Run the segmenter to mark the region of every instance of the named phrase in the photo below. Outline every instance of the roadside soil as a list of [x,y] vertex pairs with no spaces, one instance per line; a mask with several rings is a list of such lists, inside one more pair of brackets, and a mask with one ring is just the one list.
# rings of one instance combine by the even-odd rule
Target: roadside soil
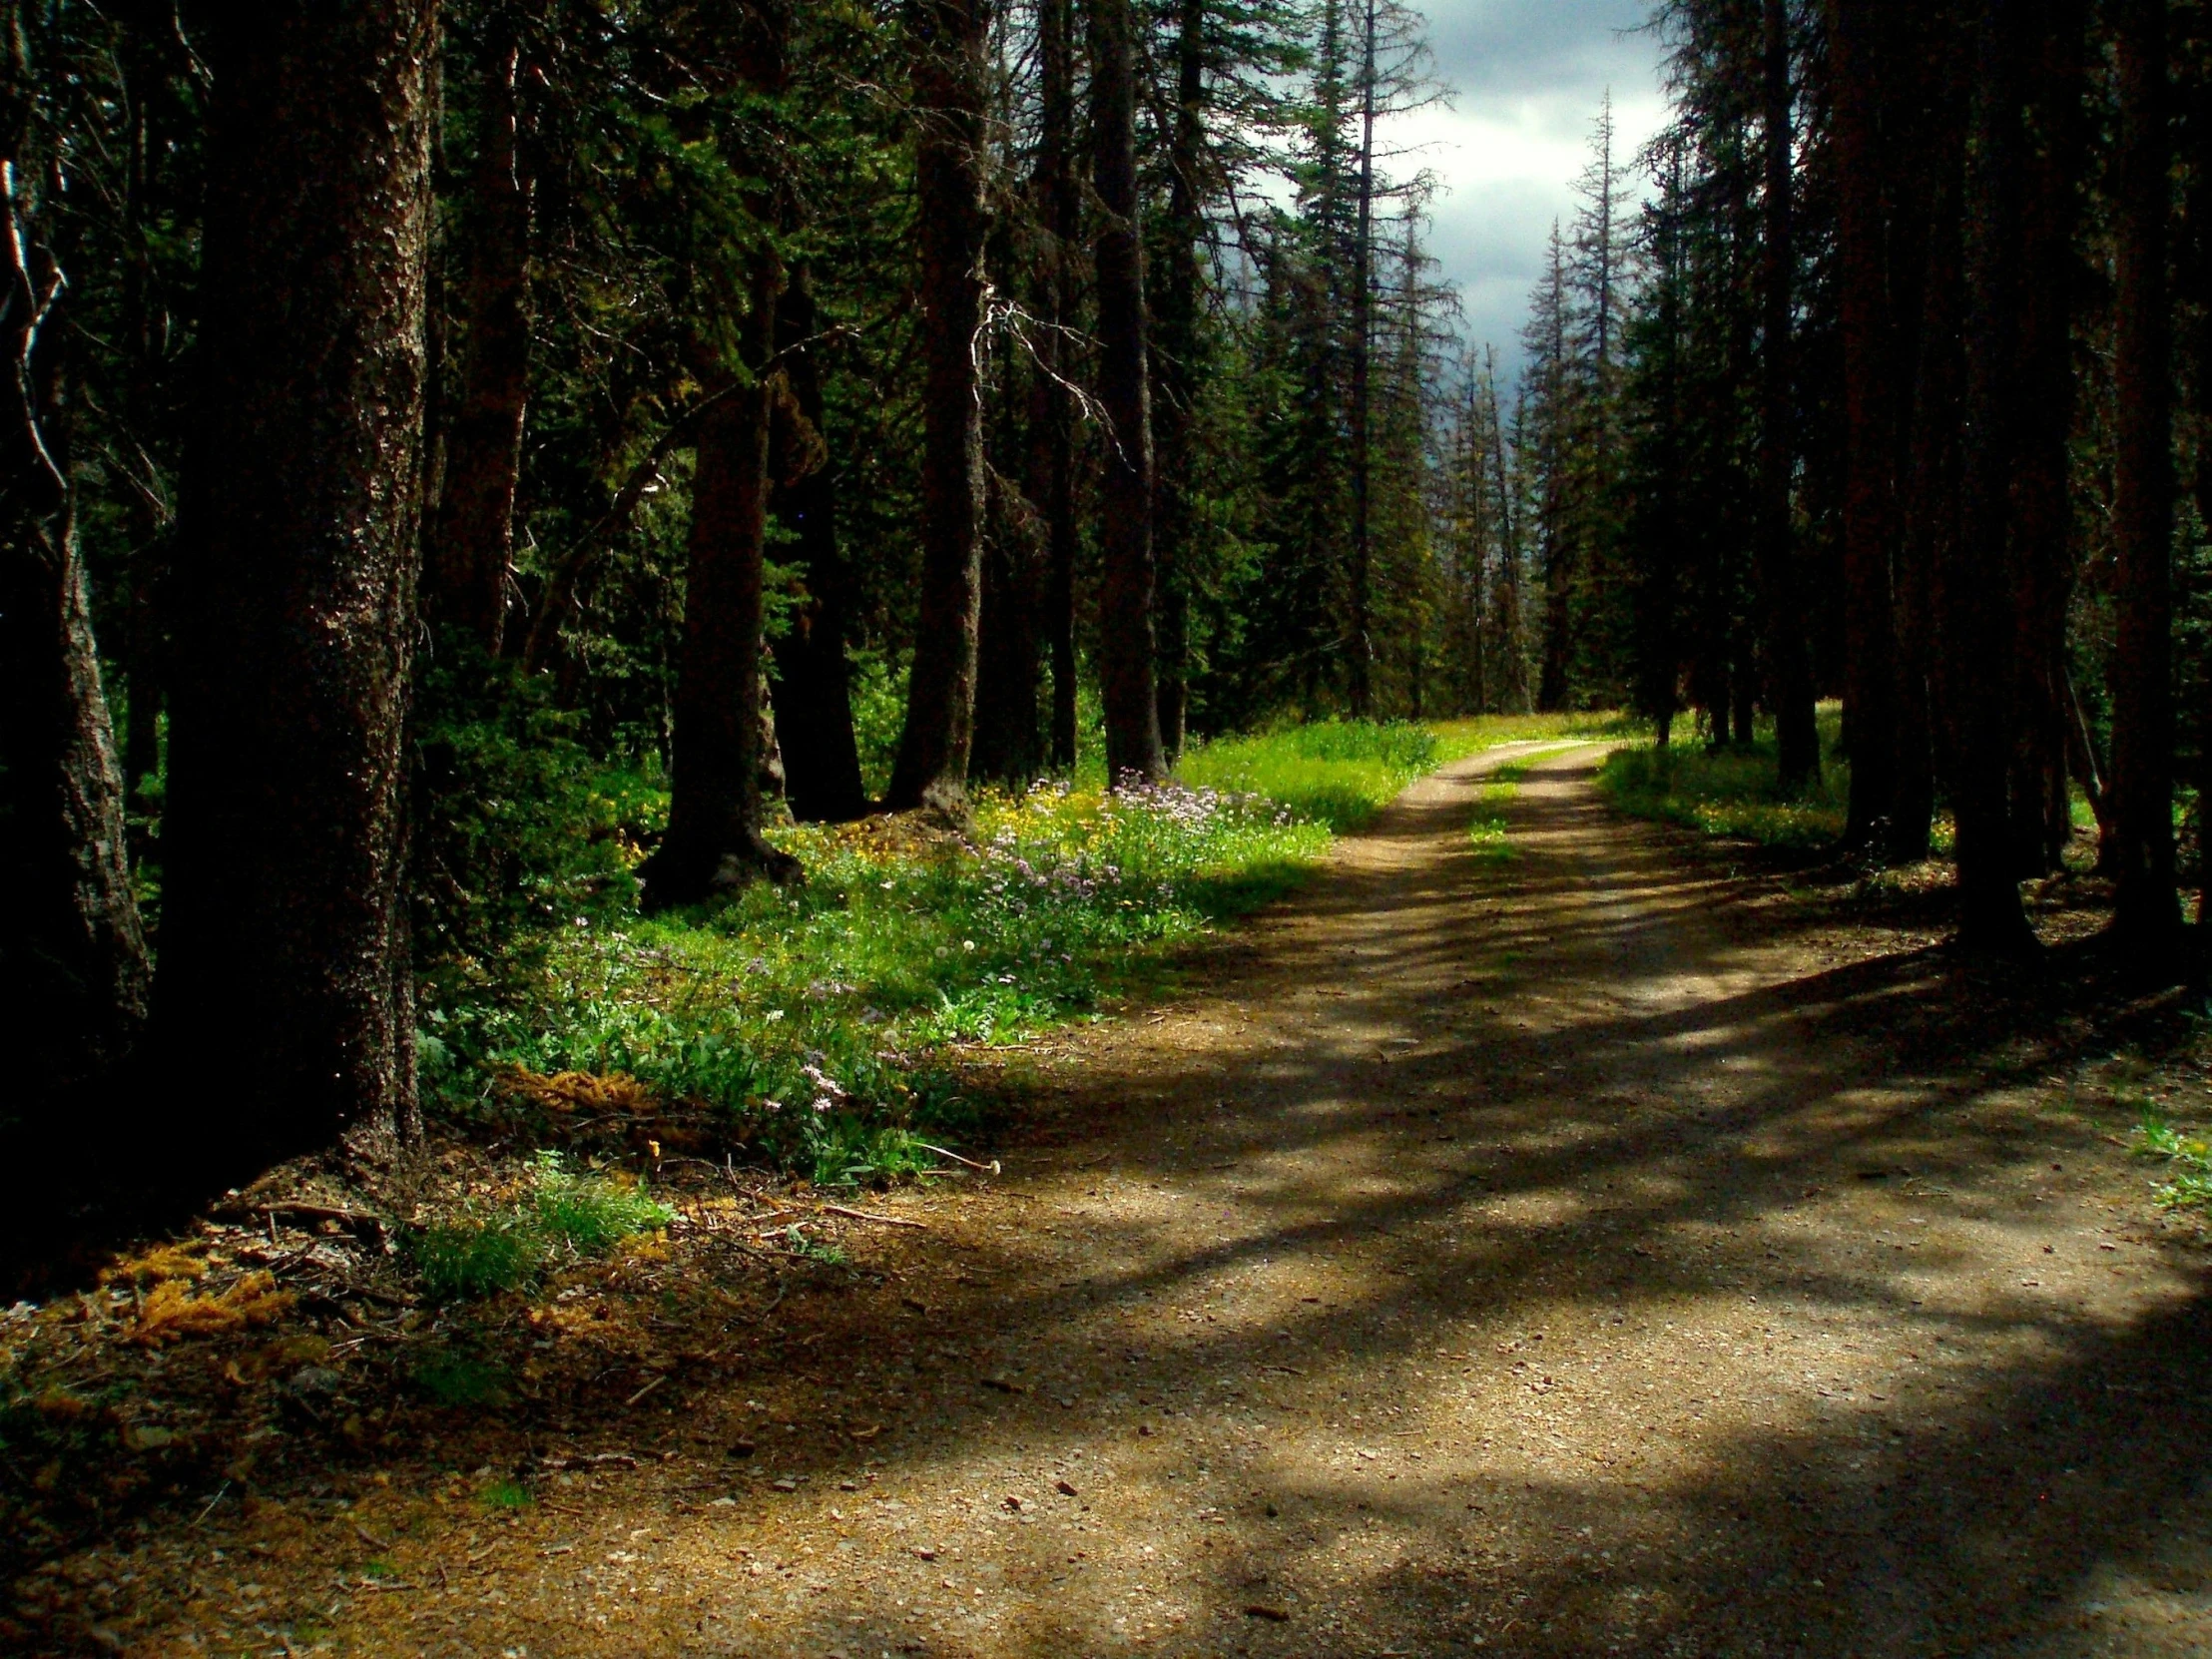
[[[1973,980],[1910,920],[1809,900],[1705,843],[1609,814],[1591,785],[1600,750],[1545,751],[1503,807],[1481,802],[1494,751],[1416,786],[1307,889],[1222,945],[1177,1003],[1025,1050],[1008,1081],[1036,1102],[993,1180],[873,1198],[842,1238],[852,1257],[732,1320],[711,1363],[610,1376],[603,1412],[473,1422],[396,1459],[333,1450],[316,1492],[264,1492],[66,1563],[49,1577],[86,1597],[85,1650],[161,1654],[959,1656],[1186,1655],[2199,1655],[2212,1651],[2212,1312],[2195,1228],[2159,1218],[2110,1097],[2125,1085],[2204,1115],[2204,1073],[2177,1061],[2146,1083],[2061,981],[2040,990]],[[1510,857],[1468,839],[1477,807],[1507,819]],[[485,1502],[485,1480],[513,1477],[516,1508]]]

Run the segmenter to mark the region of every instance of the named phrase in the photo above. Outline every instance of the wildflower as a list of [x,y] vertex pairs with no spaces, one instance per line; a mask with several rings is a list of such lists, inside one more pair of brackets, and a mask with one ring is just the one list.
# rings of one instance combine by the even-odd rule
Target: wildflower
[[814,1107],[817,1112],[827,1110],[830,1104],[841,1104],[849,1100],[849,1093],[837,1080],[815,1063],[810,1062],[802,1067],[803,1074],[814,1084],[818,1092]]

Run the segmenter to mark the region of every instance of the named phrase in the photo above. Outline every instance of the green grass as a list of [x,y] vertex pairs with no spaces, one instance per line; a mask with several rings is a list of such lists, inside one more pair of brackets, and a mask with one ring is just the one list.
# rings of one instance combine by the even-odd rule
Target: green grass
[[1777,756],[1771,733],[1762,736],[1751,748],[1709,751],[1695,744],[1622,748],[1609,757],[1599,776],[1599,787],[1616,807],[1634,816],[1679,824],[1711,835],[1741,838],[1776,847],[1811,849],[1834,842],[1846,826],[1849,792],[1849,763],[1834,757],[1842,717],[1836,705],[1823,705],[1818,713],[1824,759],[1821,780],[1795,795],[1779,788]]
[[[1211,744],[1191,752],[1173,783],[1115,795],[1059,783],[980,799],[959,835],[898,821],[781,829],[775,836],[808,870],[803,887],[755,886],[716,906],[651,918],[603,910],[569,914],[533,938],[493,989],[443,995],[428,1006],[420,1048],[424,1080],[449,1116],[485,1115],[507,1133],[550,1140],[557,1126],[503,1079],[574,1072],[630,1078],[651,1099],[702,1117],[743,1157],[841,1187],[887,1182],[942,1166],[923,1143],[959,1145],[981,1118],[947,1060],[958,1045],[1011,1045],[1157,987],[1179,948],[1289,890],[1315,868],[1335,834],[1359,827],[1422,773],[1497,744],[1599,730],[1594,717],[1535,717],[1429,727],[1333,722]],[[479,1294],[532,1276],[541,1219],[484,1215],[423,1245],[450,1295]]]
[[1508,863],[1516,854],[1510,840],[1503,810],[1518,796],[1520,781],[1529,771],[1529,763],[1508,763],[1493,770],[1479,796],[1477,809],[1469,829],[1469,838],[1478,856],[1487,861]]
[[1254,793],[1287,807],[1296,816],[1343,833],[1361,829],[1409,784],[1434,770],[1483,751],[1511,743],[1610,736],[1621,728],[1611,715],[1545,715],[1470,719],[1428,725],[1328,721],[1213,742],[1188,753],[1177,771],[1186,782],[1219,790]]
[[2212,1206],[2212,1143],[2178,1131],[2147,1103],[2142,1105],[2136,1135],[2136,1151],[2142,1156],[2164,1162],[2172,1172],[2172,1179],[2155,1190],[2154,1199],[2162,1207],[2176,1209],[2203,1209]]
[[508,1375],[504,1367],[480,1355],[454,1349],[438,1349],[423,1358],[411,1372],[413,1383],[436,1404],[451,1408],[499,1404],[505,1399]]
[[[438,1301],[474,1299],[528,1286],[560,1262],[602,1258],[624,1240],[665,1226],[674,1214],[639,1187],[569,1170],[557,1152],[543,1152],[532,1165],[526,1193],[500,1210],[434,1222],[414,1240],[415,1265],[425,1294]],[[418,1379],[433,1393],[467,1389],[468,1381],[459,1368],[442,1378]]]

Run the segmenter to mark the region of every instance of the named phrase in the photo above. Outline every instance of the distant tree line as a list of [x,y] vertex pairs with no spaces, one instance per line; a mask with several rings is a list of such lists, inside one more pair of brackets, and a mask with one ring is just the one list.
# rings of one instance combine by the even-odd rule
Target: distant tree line
[[[1893,862],[1926,858],[1938,824],[1951,828],[1966,942],[2006,952],[2031,945],[2019,883],[2058,869],[2078,795],[2092,808],[2122,935],[2144,963],[2168,963],[2183,917],[2177,882],[2190,864],[2205,878],[2200,803],[2212,785],[2212,31],[2195,0],[1974,0],[1902,8],[1865,0],[1674,0],[1658,9],[1675,108],[1626,181],[1604,124],[1578,223],[1559,240],[1527,333],[1530,366],[1503,446],[1496,398],[1478,382],[1458,460],[1469,566],[1538,572],[1544,611],[1531,627],[1538,703],[1636,706],[1665,740],[1683,712],[1711,744],[1744,743],[1771,718],[1782,787],[1801,788],[1822,768],[1815,700],[1840,697],[1850,780],[1846,850]],[[1492,616],[1519,599],[1493,579]]]

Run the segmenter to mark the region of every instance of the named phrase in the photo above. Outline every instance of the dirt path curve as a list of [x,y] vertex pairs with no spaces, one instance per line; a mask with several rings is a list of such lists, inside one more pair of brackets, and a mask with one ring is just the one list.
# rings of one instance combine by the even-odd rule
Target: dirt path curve
[[1506,810],[1515,856],[1486,860],[1465,833],[1496,752],[1415,787],[1307,893],[1260,921],[1196,1003],[1079,1035],[1042,1063],[1052,1110],[989,1192],[902,1201],[936,1231],[902,1237],[882,1291],[810,1298],[782,1367],[699,1383],[656,1418],[669,1463],[575,1482],[464,1558],[397,1557],[415,1591],[357,1598],[331,1632],[341,1652],[861,1655],[2060,1654],[2212,1653],[2207,1313],[2195,1271],[2144,1227],[2143,1177],[2004,1052],[1931,1048],[1912,1033],[1942,972],[1930,955],[1854,958],[1808,935],[1774,888],[1601,809],[1586,748],[1540,759]]

